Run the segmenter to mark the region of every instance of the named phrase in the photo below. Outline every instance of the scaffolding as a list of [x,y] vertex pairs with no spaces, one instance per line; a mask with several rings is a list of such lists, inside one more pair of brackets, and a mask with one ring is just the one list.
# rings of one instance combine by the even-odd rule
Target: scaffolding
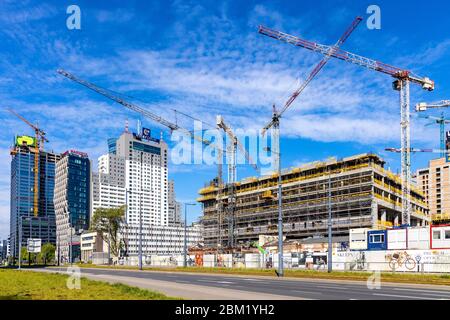
[[[334,159],[323,162],[316,162],[282,172],[282,192],[283,232],[287,239],[302,239],[312,237],[323,237],[327,235],[328,227],[327,223],[328,219],[329,192],[331,193],[332,228],[333,236],[348,236],[350,228],[383,228],[398,225],[401,220],[401,206],[402,202],[401,181],[399,177],[384,169],[384,161],[376,155],[365,154],[340,160]],[[199,191],[201,197],[196,199],[203,204],[204,245],[210,248],[219,246],[225,248],[229,237],[233,238],[235,248],[249,245],[261,235],[276,235],[278,231],[277,222],[278,174],[260,178],[250,178],[234,184],[234,196],[233,203],[228,203],[229,185],[220,188],[214,183]],[[430,221],[423,194],[412,186],[411,191],[412,212],[410,225],[424,225]],[[219,201],[225,207],[230,206],[234,207],[233,234],[229,233],[231,226],[220,218],[217,211]],[[217,242],[222,238],[222,243]],[[329,191],[329,181],[331,186]]]

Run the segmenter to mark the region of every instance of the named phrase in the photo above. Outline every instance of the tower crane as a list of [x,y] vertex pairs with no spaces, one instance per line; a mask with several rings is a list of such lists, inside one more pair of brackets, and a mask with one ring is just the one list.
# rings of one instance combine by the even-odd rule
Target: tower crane
[[171,132],[178,130],[185,133],[189,135],[194,139],[199,141],[206,145],[212,145],[212,142],[197,136],[192,132],[182,127],[177,124],[167,120],[149,111],[142,108],[119,97],[111,92],[111,91],[79,78],[72,74],[62,69],[58,69],[57,72],[65,77],[86,87],[91,90],[100,94],[122,105],[127,108],[140,114],[170,129]]
[[440,154],[441,158],[445,157],[446,155],[446,150],[445,152],[446,147],[445,140],[445,125],[450,123],[450,119],[445,118],[444,114],[442,112],[440,117],[428,116],[422,116],[420,117],[431,120],[433,121],[425,126],[427,126],[437,124],[440,126]]
[[[357,27],[362,20],[362,17],[356,17],[350,26],[340,38],[333,47],[331,47],[330,51],[326,53],[324,58],[317,64],[306,79],[302,84],[289,98],[286,102],[281,110],[277,112],[275,105],[273,107],[273,112],[272,119],[266,124],[262,130],[263,136],[267,130],[271,128],[273,129],[272,134],[272,140],[273,138],[272,147],[274,160],[273,163],[275,168],[278,168],[279,157],[280,153],[280,144],[279,140],[280,138],[279,129],[280,119],[284,113],[292,104],[295,100],[315,77],[321,70],[331,58],[331,54],[345,42],[350,35]],[[260,26],[260,33],[264,34],[261,30]]]
[[[410,153],[440,153],[444,152],[445,153],[449,152],[449,150],[441,149],[430,149],[414,148],[410,148]],[[401,153],[401,148],[385,148],[385,152],[386,151],[394,153]]]
[[[236,195],[235,184],[237,180],[236,166],[237,158],[236,160],[238,147],[254,169],[259,173],[259,169],[257,165],[252,159],[243,145],[238,139],[232,130],[231,127],[226,124],[222,116],[218,115],[216,118],[216,123],[218,128],[223,130],[227,134],[230,139],[230,143],[227,149],[230,155],[228,162],[228,182],[227,186],[228,196],[227,210],[228,230],[228,247],[234,247],[235,211]],[[222,200],[218,199],[219,203]]]
[[24,122],[29,126],[35,131],[35,140],[36,146],[30,149],[34,154],[34,165],[33,169],[34,173],[33,201],[33,211],[34,217],[38,217],[39,189],[38,191],[39,185],[38,183],[39,179],[39,158],[40,152],[44,150],[44,143],[49,142],[46,137],[46,133],[36,125],[33,124],[10,108],[8,111]]
[[[446,148],[445,141],[445,124],[450,123],[450,119],[445,119],[444,115],[445,114],[441,113],[441,117],[425,116],[422,117],[435,121],[431,124],[435,123],[440,125],[440,147],[442,151]],[[416,112],[420,112],[425,111],[429,109],[441,108],[450,107],[450,100],[443,100],[438,102],[430,103],[421,102],[416,105]],[[441,157],[445,157],[447,152],[441,151]]]
[[421,77],[414,74],[410,71],[396,67],[374,60],[337,48],[313,42],[278,31],[266,27],[261,25],[259,28],[259,33],[275,39],[284,42],[313,51],[364,67],[379,72],[389,75],[395,79],[392,87],[400,92],[401,126],[401,168],[402,190],[402,224],[410,224],[411,203],[410,198],[411,169],[410,148],[410,82],[419,85],[425,90],[432,91],[435,85],[434,82],[427,77]]
[[[153,113],[127,101],[110,92],[110,91],[94,84],[79,78],[72,74],[62,69],[58,69],[57,72],[65,77],[86,87],[124,106],[129,109],[134,111],[170,129],[171,132],[179,130],[190,135],[194,139],[200,141],[202,144],[213,147],[217,152],[218,164],[218,190],[220,190],[222,183],[222,159],[224,151],[222,147],[210,141],[197,136],[192,132],[188,130]],[[237,145],[244,151],[244,154],[250,164],[254,163],[242,145],[238,143]],[[220,216],[221,209],[218,207],[219,215]]]

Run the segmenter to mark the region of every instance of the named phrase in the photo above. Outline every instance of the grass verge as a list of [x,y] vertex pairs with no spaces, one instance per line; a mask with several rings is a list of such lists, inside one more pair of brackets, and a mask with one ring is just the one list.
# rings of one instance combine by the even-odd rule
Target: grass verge
[[[275,273],[273,269],[251,269],[229,268],[192,267],[182,268],[184,267],[147,267],[143,270],[155,271],[184,272],[241,275],[270,276],[274,277]],[[368,277],[373,273],[368,272],[346,271],[334,271],[330,273],[314,270],[285,270],[285,277],[302,278],[342,280],[367,281]],[[381,281],[399,283],[423,284],[438,285],[446,285],[450,286],[450,274],[444,274],[440,275],[430,274],[398,273],[381,273]],[[116,266],[112,267],[87,264],[81,264],[80,267],[91,268],[105,268],[120,269],[137,270],[137,267],[129,266]]]
[[104,282],[81,278],[81,289],[71,289],[67,288],[67,275],[16,270],[0,269],[0,300],[160,300],[173,299],[160,293],[120,284],[111,284]]

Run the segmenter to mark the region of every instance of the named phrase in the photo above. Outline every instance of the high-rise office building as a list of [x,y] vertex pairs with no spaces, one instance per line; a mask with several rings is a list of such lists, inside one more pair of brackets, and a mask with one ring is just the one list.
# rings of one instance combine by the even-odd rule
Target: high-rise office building
[[91,165],[87,154],[74,150],[70,150],[62,154],[56,165],[54,201],[56,218],[56,237],[57,255],[62,263],[69,261],[75,262],[81,260],[80,241],[80,236],[82,232],[88,230],[91,208],[91,204],[90,197],[91,193],[90,189],[91,185]]
[[[27,243],[27,239],[32,238],[41,239],[42,244],[49,243],[56,244],[56,229],[53,199],[55,175],[55,165],[60,156],[54,153],[41,151],[36,153],[36,143],[35,138],[26,136],[17,136],[11,151],[12,160],[11,164],[10,233],[10,255],[17,259],[20,247],[24,247]],[[35,190],[35,157],[38,156],[37,166],[37,190]],[[35,192],[37,192],[37,211],[34,207]]]
[[[169,189],[173,190],[173,185],[169,187],[168,174],[168,147],[164,141],[151,137],[149,129],[143,129],[140,135],[126,131],[117,139],[108,139],[109,153],[98,158],[98,173],[93,174],[93,211],[99,207],[110,208],[126,205],[126,215],[119,235],[125,245],[123,252],[128,256],[137,256],[139,251],[140,226],[142,222],[142,249],[143,255],[160,254],[174,254],[183,252],[184,228],[179,224],[180,216],[180,204],[175,201],[175,194],[170,195]],[[188,235],[188,245],[193,245],[201,240],[201,230],[190,226],[187,231]]]
[[183,225],[184,222],[181,221],[181,203],[177,201],[176,200],[176,196],[174,182],[173,180],[169,180],[168,189],[168,224],[171,226],[179,226]]
[[[97,181],[93,181],[93,211],[100,207],[106,208],[117,207],[123,205],[127,205],[124,227],[131,228],[140,224],[168,226],[168,195],[167,144],[163,141],[151,137],[147,128],[147,134],[139,135],[126,131],[117,139],[108,139],[109,153],[98,158],[98,174],[93,175]],[[126,238],[127,252],[131,254],[138,252],[138,234],[124,232],[122,237]]]

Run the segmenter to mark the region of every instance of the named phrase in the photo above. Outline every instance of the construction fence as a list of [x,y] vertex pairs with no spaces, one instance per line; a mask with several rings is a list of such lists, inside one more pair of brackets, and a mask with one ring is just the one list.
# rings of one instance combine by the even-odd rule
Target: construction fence
[[[385,251],[342,251],[334,250],[332,260],[333,271],[367,271],[400,272],[441,273],[450,273],[450,250],[403,250],[397,251],[393,250]],[[187,256],[187,266],[194,267],[214,268],[216,267],[229,268],[274,269],[278,268],[279,259],[277,253],[237,253],[233,254],[196,254]],[[283,255],[283,265],[285,269],[328,270],[327,252],[290,252]],[[185,264],[183,255],[165,256],[149,255],[143,257],[143,266],[148,267],[181,267]],[[118,265],[138,266],[138,257],[128,257],[118,260]]]

